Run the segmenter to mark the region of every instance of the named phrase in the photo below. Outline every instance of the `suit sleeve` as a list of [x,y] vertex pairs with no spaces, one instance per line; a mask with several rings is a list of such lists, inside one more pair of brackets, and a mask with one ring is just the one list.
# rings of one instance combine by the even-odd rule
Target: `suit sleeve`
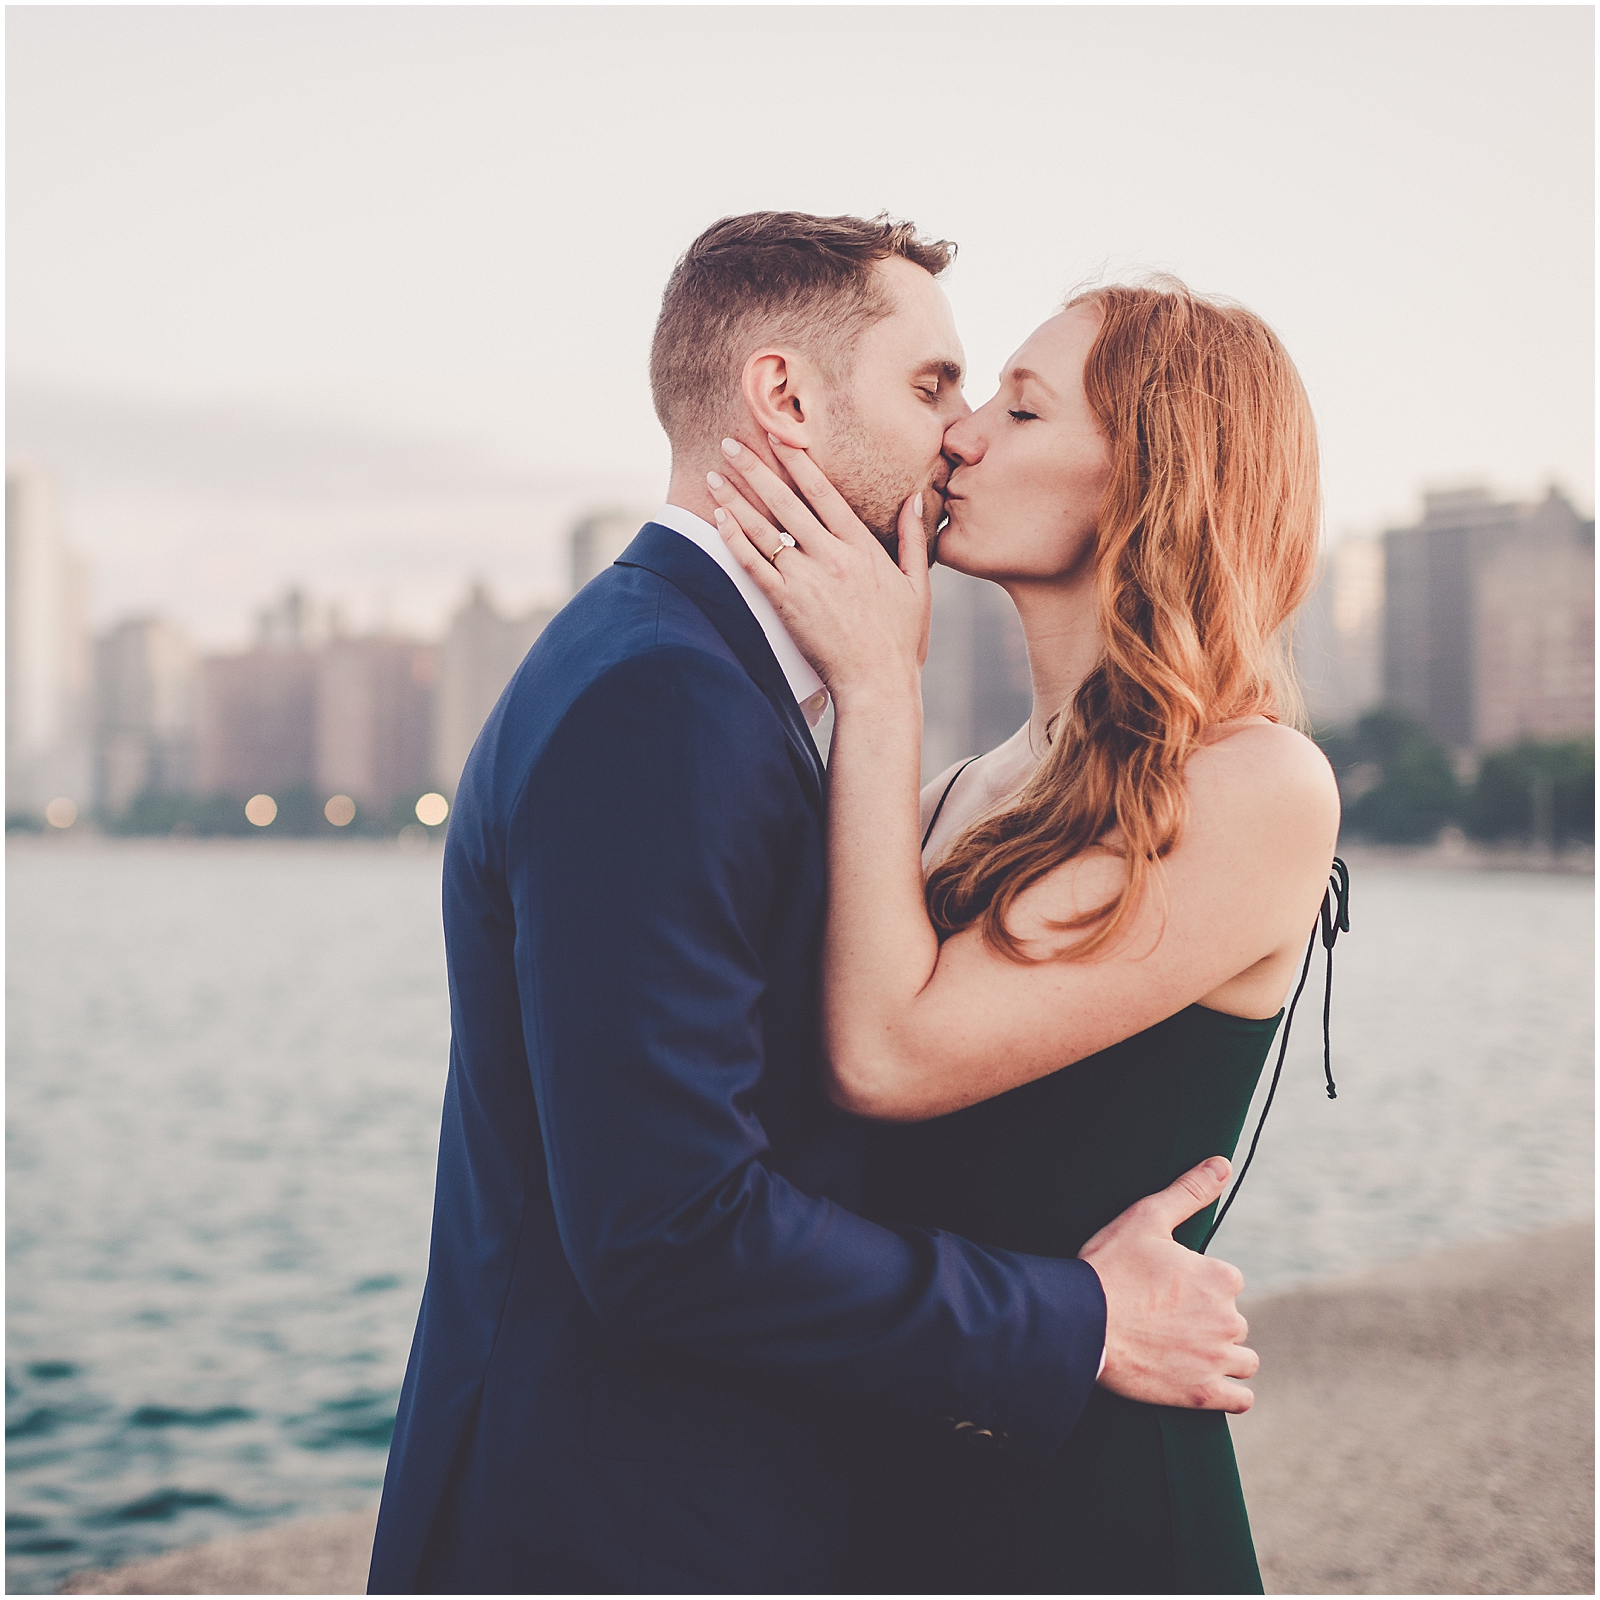
[[743,671],[706,653],[674,647],[629,660],[600,679],[572,706],[536,763],[512,816],[506,851],[525,1037],[563,1250],[588,1301],[601,1319],[634,1335],[843,1397],[865,1397],[915,1417],[961,1416],[1004,1435],[1023,1459],[1048,1459],[1071,1430],[1095,1380],[1104,1337],[1104,1295],[1089,1265],[984,1249],[946,1233],[883,1228],[793,1186],[766,1163],[768,1145],[750,1102],[763,1068],[762,1001],[766,979],[759,953],[800,800],[775,712]]

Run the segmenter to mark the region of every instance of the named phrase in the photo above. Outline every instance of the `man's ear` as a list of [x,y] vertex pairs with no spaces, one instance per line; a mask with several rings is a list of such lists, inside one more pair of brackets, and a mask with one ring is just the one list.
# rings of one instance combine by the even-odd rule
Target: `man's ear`
[[756,428],[796,448],[808,448],[815,442],[816,424],[815,410],[820,388],[819,375],[808,361],[791,351],[767,349],[755,351],[747,360],[742,375],[742,393]]

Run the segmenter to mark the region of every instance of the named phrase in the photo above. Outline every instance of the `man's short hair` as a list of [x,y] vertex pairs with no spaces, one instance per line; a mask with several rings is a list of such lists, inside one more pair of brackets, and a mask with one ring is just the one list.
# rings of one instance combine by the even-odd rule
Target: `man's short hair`
[[862,332],[891,311],[891,299],[873,269],[878,262],[899,255],[937,277],[955,256],[954,243],[922,239],[914,225],[882,214],[870,220],[849,216],[823,217],[794,212],[760,212],[721,219],[699,235],[676,265],[666,286],[651,350],[651,388],[657,416],[673,444],[714,436],[730,427],[743,365],[758,344],[783,342],[805,351],[834,383],[847,376],[854,347]]

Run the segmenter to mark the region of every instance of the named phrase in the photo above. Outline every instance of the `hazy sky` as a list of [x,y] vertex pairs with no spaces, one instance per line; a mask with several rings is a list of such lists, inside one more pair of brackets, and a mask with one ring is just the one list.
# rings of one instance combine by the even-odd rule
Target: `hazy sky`
[[1411,516],[1422,485],[1476,480],[1522,495],[1556,478],[1587,508],[1593,499],[1593,13],[1589,7],[14,7],[7,13],[10,432],[13,444],[51,461],[65,478],[75,536],[97,560],[101,613],[163,602],[219,636],[287,576],[425,621],[475,569],[526,595],[561,582],[557,532],[574,505],[601,496],[649,505],[667,462],[648,399],[645,354],[662,283],[683,246],[716,216],[757,208],[899,213],[962,246],[948,283],[981,402],[1007,353],[1085,276],[1154,267],[1240,299],[1273,322],[1301,367],[1322,426],[1330,530],[1369,530]]

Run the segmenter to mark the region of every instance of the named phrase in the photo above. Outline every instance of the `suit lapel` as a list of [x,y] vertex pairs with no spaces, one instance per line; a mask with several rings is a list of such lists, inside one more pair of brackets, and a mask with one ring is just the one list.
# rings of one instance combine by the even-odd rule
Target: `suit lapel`
[[824,771],[818,749],[787,681],[761,627],[728,575],[689,539],[659,524],[647,524],[618,559],[618,564],[645,568],[673,584],[702,611],[770,702],[782,723],[801,782],[815,808],[822,811],[826,792]]

